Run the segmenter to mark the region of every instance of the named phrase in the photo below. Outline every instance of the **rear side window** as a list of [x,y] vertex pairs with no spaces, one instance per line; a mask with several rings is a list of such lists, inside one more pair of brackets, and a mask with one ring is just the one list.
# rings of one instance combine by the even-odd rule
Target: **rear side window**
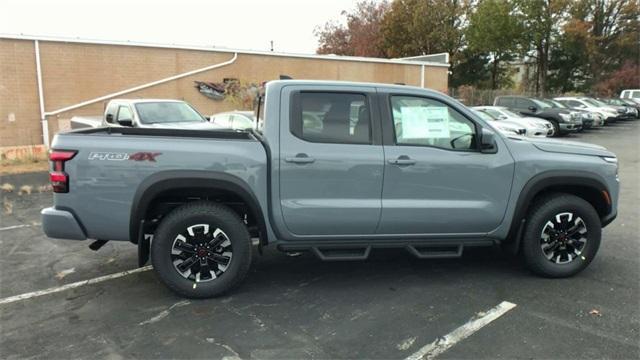
[[496,104],[497,106],[512,107],[514,106],[514,99],[510,97],[500,97],[502,98],[498,98],[498,100]]
[[533,102],[529,101],[531,100],[521,98],[517,98],[515,103],[515,107],[519,109],[526,109],[533,105]]
[[132,114],[130,108],[127,106],[120,106],[118,110],[117,119],[116,118],[117,121],[126,120],[132,120]]
[[312,142],[354,144],[371,144],[371,121],[365,94],[330,92],[332,93],[314,92],[300,92],[293,95],[292,110],[290,128],[291,133],[301,139]]

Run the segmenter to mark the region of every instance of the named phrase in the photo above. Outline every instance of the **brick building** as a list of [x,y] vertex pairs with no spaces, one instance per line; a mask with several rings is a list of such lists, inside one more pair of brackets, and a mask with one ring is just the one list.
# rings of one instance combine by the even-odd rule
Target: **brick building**
[[42,150],[47,129],[50,137],[59,130],[68,127],[70,117],[81,115],[101,115],[109,97],[141,98],[145,97],[182,99],[192,104],[205,115],[233,109],[234,105],[228,102],[211,100],[200,93],[194,86],[194,81],[221,82],[226,78],[257,83],[278,78],[281,73],[297,79],[316,79],[395,83],[426,87],[445,92],[448,84],[448,56],[425,56],[403,59],[385,59],[316,55],[306,55],[196,47],[36,37],[0,35],[0,154],[5,157],[34,148]]

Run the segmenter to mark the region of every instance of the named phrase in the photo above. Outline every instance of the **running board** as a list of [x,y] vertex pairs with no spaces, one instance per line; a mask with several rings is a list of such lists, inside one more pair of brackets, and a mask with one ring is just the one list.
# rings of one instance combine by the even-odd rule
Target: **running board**
[[320,259],[324,261],[342,261],[365,260],[369,257],[371,246],[365,246],[363,247],[337,247],[331,248],[311,247],[311,251]]
[[454,258],[461,257],[464,247],[461,243],[456,245],[407,245],[406,248],[408,252],[421,259],[440,258]]
[[483,238],[485,239],[468,239],[455,241],[447,240],[430,241],[422,239],[415,241],[339,241],[298,242],[293,243],[282,242],[277,246],[280,251],[291,252],[310,251],[320,259],[324,261],[366,260],[369,256],[372,249],[401,248],[420,259],[455,258],[461,257],[465,247],[490,246],[494,245],[496,241],[492,239]]

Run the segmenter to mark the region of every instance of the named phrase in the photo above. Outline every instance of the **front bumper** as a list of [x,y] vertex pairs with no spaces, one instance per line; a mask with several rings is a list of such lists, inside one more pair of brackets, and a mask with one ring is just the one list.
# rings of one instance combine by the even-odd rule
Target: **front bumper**
[[581,124],[573,123],[561,123],[559,124],[560,132],[562,133],[566,133],[575,132],[579,131],[582,127],[582,125]]
[[73,214],[67,211],[56,209],[52,207],[43,209],[41,212],[42,220],[42,227],[44,232],[48,237],[62,239],[79,240],[83,240],[87,239],[86,234],[82,227]]

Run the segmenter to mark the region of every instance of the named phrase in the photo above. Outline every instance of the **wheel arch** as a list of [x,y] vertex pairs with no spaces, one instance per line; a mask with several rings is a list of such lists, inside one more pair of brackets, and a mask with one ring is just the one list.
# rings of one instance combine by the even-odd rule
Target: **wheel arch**
[[507,237],[507,242],[516,242],[516,250],[520,239],[521,231],[526,221],[528,211],[531,205],[536,198],[547,193],[558,192],[572,194],[582,198],[591,204],[597,212],[604,227],[606,216],[612,212],[611,195],[604,180],[600,178],[597,174],[581,171],[547,171],[539,174],[535,176],[526,183],[519,195],[516,204],[509,231]]
[[137,243],[143,230],[141,224],[150,210],[150,208],[156,199],[163,194],[175,190],[190,189],[207,190],[213,192],[222,192],[235,195],[242,200],[254,218],[259,231],[260,243],[265,246],[268,242],[266,221],[261,207],[255,195],[247,183],[238,177],[227,173],[204,171],[190,171],[180,170],[178,171],[165,171],[154,174],[143,180],[136,190],[132,203],[129,227],[130,241]]

